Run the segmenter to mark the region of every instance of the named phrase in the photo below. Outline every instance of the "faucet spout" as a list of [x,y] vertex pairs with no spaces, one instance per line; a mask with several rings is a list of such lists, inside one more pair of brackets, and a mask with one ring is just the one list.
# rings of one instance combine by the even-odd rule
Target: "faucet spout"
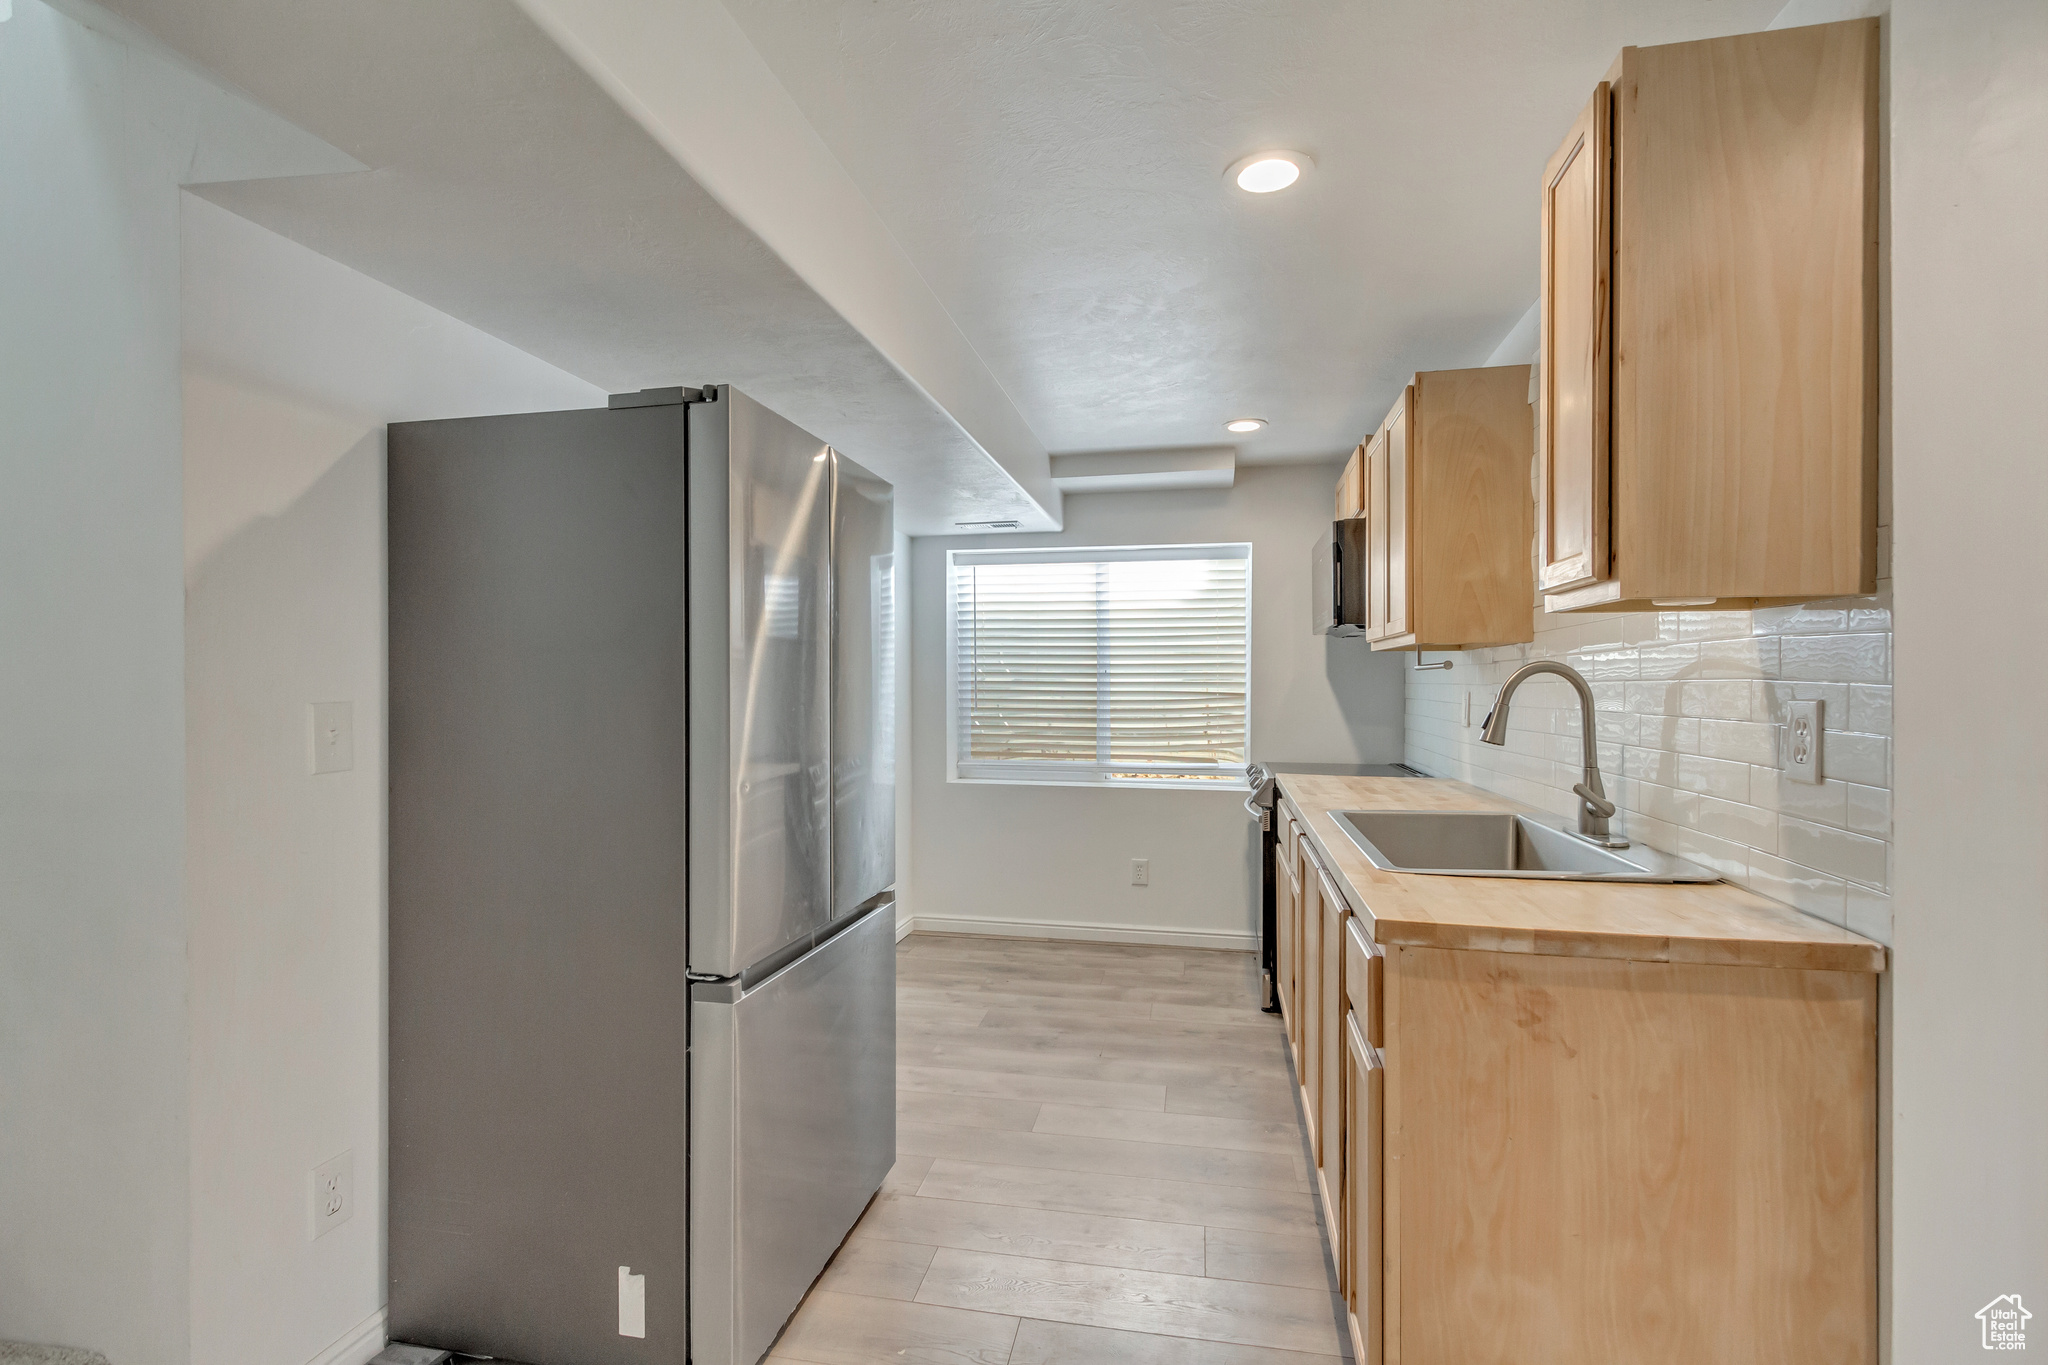
[[1588,682],[1577,670],[1563,663],[1538,659],[1519,668],[1503,684],[1494,707],[1483,723],[1481,739],[1486,743],[1497,746],[1505,744],[1510,701],[1517,689],[1529,678],[1540,674],[1553,674],[1565,679],[1576,691],[1582,709],[1582,780],[1571,788],[1579,798],[1578,833],[1582,837],[1606,847],[1629,847],[1627,840],[1611,834],[1609,823],[1617,808],[1605,795],[1598,763],[1595,702]]

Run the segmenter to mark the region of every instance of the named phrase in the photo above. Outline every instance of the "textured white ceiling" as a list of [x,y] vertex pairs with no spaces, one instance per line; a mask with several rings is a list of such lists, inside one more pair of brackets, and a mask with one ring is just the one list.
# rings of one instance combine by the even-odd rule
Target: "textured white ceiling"
[[[726,0],[727,6],[880,213],[1051,452],[1236,442],[1246,462],[1330,455],[1348,449],[1380,417],[1412,370],[1480,364],[1535,297],[1538,183],[1544,162],[1620,48],[1763,28],[1783,0],[834,0]],[[1223,168],[1245,153],[1273,147],[1308,151],[1318,165],[1295,190],[1248,197],[1223,183]],[[1242,414],[1271,420],[1260,434],[1226,439],[1220,424]]]
[[[940,406],[700,185],[509,0],[323,0],[318,5],[254,0],[110,0],[114,9],[283,117],[371,168],[367,172],[203,185],[195,193],[612,392],[679,383],[732,382],[896,483],[899,523],[918,533],[949,530],[962,518],[1017,517],[1028,530],[1052,527],[1047,511]],[[1039,478],[1057,508],[1041,448]]]
[[[110,0],[117,9],[371,169],[368,173],[209,187],[207,197],[608,389],[730,379],[896,481],[913,530],[1013,515],[1034,529],[1058,509],[1044,453],[1235,444],[1244,463],[1339,456],[1371,427],[1412,370],[1482,363],[1534,297],[1537,183],[1544,160],[1620,47],[1762,28],[1780,0],[722,0],[522,0],[549,21],[547,35],[507,0]],[[776,101],[791,102],[826,150],[804,170],[758,155],[767,210],[745,204],[746,164],[695,162],[707,139],[744,137]],[[712,21],[754,52],[764,74],[744,99],[690,106],[688,51],[633,62],[632,42],[687,42]],[[821,186],[816,200],[875,216],[867,238],[904,263],[888,285],[801,246],[805,174]],[[1226,164],[1270,146],[1310,152],[1318,168],[1293,191],[1251,198],[1223,183]],[[1227,439],[1221,423],[1244,414],[1270,420],[1263,432]],[[882,334],[921,309],[922,332]]]

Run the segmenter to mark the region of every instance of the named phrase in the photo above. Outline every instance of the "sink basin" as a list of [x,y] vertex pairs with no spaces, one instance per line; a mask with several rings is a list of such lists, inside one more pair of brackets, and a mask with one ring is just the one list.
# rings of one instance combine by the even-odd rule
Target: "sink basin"
[[1438,811],[1348,810],[1332,812],[1339,826],[1378,869],[1417,874],[1596,881],[1686,883],[1719,881],[1721,876],[1708,868],[1647,848],[1608,849],[1581,838],[1560,819],[1486,811]]

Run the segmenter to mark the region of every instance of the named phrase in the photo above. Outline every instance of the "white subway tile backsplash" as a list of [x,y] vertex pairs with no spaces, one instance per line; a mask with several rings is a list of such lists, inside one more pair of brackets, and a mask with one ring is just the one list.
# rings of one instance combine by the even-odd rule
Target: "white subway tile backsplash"
[[1889,740],[1882,736],[1827,729],[1823,737],[1821,764],[1823,776],[1856,783],[1889,786]]
[[1746,884],[1759,893],[1792,905],[1798,909],[1838,925],[1846,925],[1846,883],[1840,878],[1760,852],[1751,852]]
[[1700,755],[1682,754],[1678,758],[1678,786],[1682,789],[1727,800],[1747,803],[1750,798],[1750,778],[1751,768],[1749,764],[1708,758]]
[[1699,721],[1698,744],[1700,753],[1706,756],[1763,765],[1774,765],[1776,761],[1776,728],[1770,724],[1751,721],[1730,721],[1703,719]]
[[1893,922],[1889,896],[1884,892],[1851,884],[1846,891],[1847,928],[1883,943],[1890,944],[1892,940]]
[[1845,824],[1849,829],[1883,839],[1889,839],[1891,827],[1891,794],[1888,788],[1848,783],[1844,783],[1847,800]]
[[1638,717],[1636,744],[1641,746],[1661,749],[1676,753],[1700,753],[1700,729],[1702,722],[1697,718],[1673,716],[1646,716]]
[[1678,779],[1680,752],[1637,746],[1628,746],[1623,749],[1622,774],[1633,780],[1654,783],[1666,786],[1677,786]]
[[1840,826],[1846,826],[1846,784],[1836,781],[1811,784],[1795,781],[1778,769],[1760,769],[1752,774],[1751,804],[1780,815]]
[[1749,720],[1752,715],[1752,682],[1744,680],[1689,680],[1682,683],[1682,714],[1691,717],[1733,720]]
[[1857,683],[1888,683],[1890,634],[1886,633],[1827,635],[1787,635],[1781,638],[1780,668],[1784,679],[1802,681]]
[[1676,831],[1676,854],[1718,872],[1725,878],[1740,881],[1747,875],[1750,850],[1742,845],[1693,829],[1681,828]]
[[1661,644],[1657,646],[1647,646],[1636,651],[1640,670],[1638,676],[1644,680],[1676,679],[1700,676],[1700,646],[1696,644]]
[[1781,657],[1780,640],[1767,636],[1713,640],[1699,646],[1697,677],[1722,679],[1749,679],[1774,677],[1778,675]]
[[[1536,677],[1516,694],[1505,749],[1481,744],[1478,726],[1510,672],[1535,657],[1567,661],[1587,676],[1594,692],[1599,756],[1621,832],[1633,841],[1693,859],[1764,895],[1882,940],[1889,940],[1890,615],[1887,597],[1733,612],[1673,611],[1575,616],[1537,613],[1535,644],[1464,652],[1454,673],[1408,673],[1408,761],[1426,771],[1467,781],[1561,816],[1575,813],[1582,749],[1577,695],[1560,679]],[[1824,702],[1823,784],[1791,783],[1778,767],[1779,728],[1792,699]],[[1471,695],[1473,725],[1462,724],[1465,694]]]
[[1846,729],[1889,736],[1892,725],[1892,688],[1888,685],[1853,685],[1848,688],[1848,711]]
[[1883,841],[1823,825],[1787,818],[1780,825],[1780,852],[1786,859],[1843,879],[1882,889],[1886,882],[1886,845]]
[[1689,825],[1698,832],[1765,852],[1778,853],[1778,822],[1772,812],[1753,805],[1704,796],[1696,796],[1689,810]]

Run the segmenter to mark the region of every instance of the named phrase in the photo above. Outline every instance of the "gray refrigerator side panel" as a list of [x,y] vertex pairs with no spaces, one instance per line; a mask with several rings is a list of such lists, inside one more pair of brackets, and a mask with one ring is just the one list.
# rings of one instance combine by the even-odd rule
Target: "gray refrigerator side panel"
[[832,833],[832,915],[846,915],[895,883],[897,613],[892,486],[836,451],[833,506]]
[[[685,485],[682,407],[393,424],[389,436],[389,649],[390,705],[388,1333],[396,1339],[550,1365],[683,1365],[687,1349],[689,1014],[686,968]],[[618,1335],[618,1267],[645,1277],[646,1337]]]
[[885,1179],[895,1160],[895,909],[889,898],[797,960],[743,993],[732,981],[698,985],[694,992],[692,1365],[756,1365]]
[[[728,889],[724,898],[693,897],[690,952],[693,971],[712,976],[731,976],[814,934],[829,921],[829,575],[831,474],[827,446],[729,386],[716,389],[716,402],[691,406],[692,464],[711,457],[709,443],[697,440],[723,428],[726,450],[725,649],[716,658],[711,621],[692,627],[692,683],[722,668],[726,691],[724,718],[693,707],[702,722],[726,727],[726,755],[720,802],[727,818],[719,849],[696,851],[722,860]],[[693,505],[693,536],[719,515],[716,505]],[[699,813],[711,795],[700,785]]]

